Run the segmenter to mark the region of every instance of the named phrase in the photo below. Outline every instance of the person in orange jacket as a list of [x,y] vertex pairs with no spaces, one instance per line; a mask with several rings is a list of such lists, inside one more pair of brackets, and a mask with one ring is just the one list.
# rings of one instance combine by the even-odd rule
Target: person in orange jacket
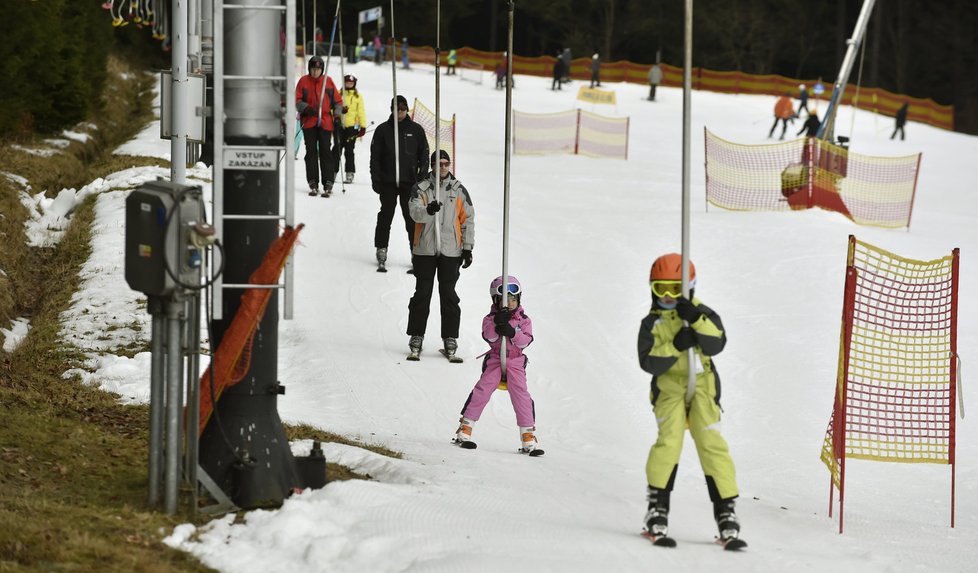
[[345,111],[342,94],[336,87],[332,79],[325,75],[325,67],[323,59],[319,56],[313,56],[310,60],[308,66],[309,73],[301,77],[295,89],[296,109],[299,113],[305,145],[305,161],[306,175],[311,197],[319,194],[320,173],[322,173],[323,195],[329,198],[332,189],[335,170],[333,165],[334,157],[331,146],[334,128],[342,129],[340,118]]
[[787,126],[788,120],[794,117],[794,111],[790,92],[785,92],[785,94],[778,99],[775,106],[775,121],[769,132],[768,138],[772,137],[779,121],[782,121],[782,131],[779,139],[783,141]]

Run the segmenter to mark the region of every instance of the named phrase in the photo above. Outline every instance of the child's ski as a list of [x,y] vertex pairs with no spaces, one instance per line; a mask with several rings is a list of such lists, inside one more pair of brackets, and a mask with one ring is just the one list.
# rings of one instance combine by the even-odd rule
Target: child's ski
[[718,538],[714,541],[719,545],[721,545],[725,550],[732,551],[738,551],[747,547],[747,543],[743,539],[737,538],[732,537],[725,540]]
[[654,535],[650,532],[646,530],[642,530],[641,535],[652,542],[652,544],[661,547],[667,547],[672,548],[677,546],[677,542],[672,538],[665,535]]
[[453,353],[450,354],[443,348],[438,351],[448,359],[450,363],[463,363],[463,358]]

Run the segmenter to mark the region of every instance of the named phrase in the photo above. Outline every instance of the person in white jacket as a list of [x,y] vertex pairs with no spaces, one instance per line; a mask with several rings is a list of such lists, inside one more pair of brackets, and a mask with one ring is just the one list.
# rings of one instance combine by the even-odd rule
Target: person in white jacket
[[409,303],[409,314],[407,333],[410,337],[409,346],[413,355],[420,353],[426,330],[435,278],[437,274],[441,316],[441,336],[446,354],[450,359],[456,352],[461,312],[455,286],[460,275],[460,268],[467,268],[471,265],[475,230],[475,212],[468,190],[450,173],[451,159],[446,150],[440,150],[440,158],[433,153],[431,157],[432,174],[438,172],[440,184],[436,188],[433,176],[427,177],[413,187],[409,207],[410,215],[416,224],[412,239],[412,261],[416,283],[415,292]]

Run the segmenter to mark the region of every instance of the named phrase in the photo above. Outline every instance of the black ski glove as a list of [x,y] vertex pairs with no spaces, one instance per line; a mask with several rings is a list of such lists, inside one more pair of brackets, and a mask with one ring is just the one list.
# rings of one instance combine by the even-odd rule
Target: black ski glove
[[497,322],[495,325],[495,331],[499,334],[510,338],[514,337],[516,332],[514,327],[507,323],[503,323],[501,324]]
[[473,260],[472,251],[467,249],[463,249],[461,253],[461,257],[463,262],[462,264],[462,268],[467,268],[471,265]]
[[682,297],[677,300],[676,309],[678,316],[690,324],[692,324],[698,320],[702,315],[702,314],[692,302],[685,298]]
[[441,206],[440,202],[434,201],[427,205],[426,210],[429,215],[433,215],[440,210]]
[[498,309],[495,314],[493,320],[495,324],[507,324],[511,318],[512,314],[511,310],[507,308]]
[[680,329],[675,336],[673,340],[673,344],[676,349],[680,351],[684,351],[696,345],[697,343],[695,332],[692,328],[687,326]]

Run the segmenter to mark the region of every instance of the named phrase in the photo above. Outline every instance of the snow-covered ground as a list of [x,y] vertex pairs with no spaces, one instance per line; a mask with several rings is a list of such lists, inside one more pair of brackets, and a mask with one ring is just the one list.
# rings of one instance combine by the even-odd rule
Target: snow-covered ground
[[[457,116],[458,175],[472,194],[477,214],[475,263],[463,272],[457,288],[462,300],[461,365],[451,365],[438,355],[438,313],[435,301],[422,362],[405,362],[407,309],[414,282],[398,213],[393,224],[388,275],[374,272],[373,231],[378,202],[369,185],[368,140],[357,148],[358,181],[329,199],[306,197],[302,165],[296,165],[297,221],[307,225],[296,253],[295,320],[281,322],[279,378],[289,390],[278,402],[283,420],[308,423],[404,452],[404,460],[391,460],[356,448],[329,446],[328,458],[372,474],[377,481],[348,481],[292,497],[277,511],[249,511],[237,525],[229,516],[202,527],[178,526],[167,542],[226,572],[385,571],[636,571],[657,568],[693,571],[972,571],[978,527],[978,431],[971,417],[957,420],[957,527],[949,529],[951,472],[948,466],[849,462],[845,536],[827,515],[829,474],[818,458],[834,393],[847,235],[905,256],[933,260],[962,247],[958,343],[967,375],[978,337],[977,267],[969,258],[978,238],[978,139],[911,122],[905,142],[887,140],[893,119],[857,112],[851,149],[876,156],[924,152],[910,231],[861,227],[831,212],[743,213],[704,207],[703,126],[727,140],[765,143],[775,97],[692,94],[692,256],[698,271],[697,295],[723,316],[730,343],[716,360],[723,377],[724,433],[737,466],[745,553],[729,555],[712,544],[715,528],[703,476],[689,438],[678,474],[670,523],[678,549],[657,549],[639,536],[645,507],[644,461],[657,432],[649,401],[649,377],[636,365],[635,334],[649,306],[648,269],[655,256],[680,249],[682,93],[660,88],[657,102],[645,102],[646,86],[608,84],[617,94],[617,108],[585,104],[583,109],[631,118],[629,161],[600,160],[577,156],[512,158],[510,269],[524,285],[523,304],[533,318],[536,340],[529,349],[529,385],[536,404],[538,435],[546,456],[533,459],[517,454],[518,435],[508,395],[497,393],[474,431],[480,449],[468,452],[450,445],[462,404],[480,373],[481,317],[489,309],[488,284],[501,270],[504,96],[487,77],[481,85],[447,77],[441,80],[441,113]],[[75,307],[65,314],[65,334],[93,355],[94,381],[136,402],[148,399],[149,361],[104,355],[116,337],[145,337],[147,317],[122,277],[123,192],[101,183],[93,251]],[[513,107],[528,113],[575,108],[576,83],[552,93],[548,78],[518,77]],[[345,69],[358,76],[370,121],[385,120],[390,94],[390,68],[361,63]],[[428,66],[397,75],[399,92],[434,109],[434,74]],[[149,126],[127,150],[169,157],[169,142],[158,141],[158,127]],[[852,114],[847,107],[838,116],[838,133],[847,134]],[[973,385],[961,385],[965,404],[978,404]]]

